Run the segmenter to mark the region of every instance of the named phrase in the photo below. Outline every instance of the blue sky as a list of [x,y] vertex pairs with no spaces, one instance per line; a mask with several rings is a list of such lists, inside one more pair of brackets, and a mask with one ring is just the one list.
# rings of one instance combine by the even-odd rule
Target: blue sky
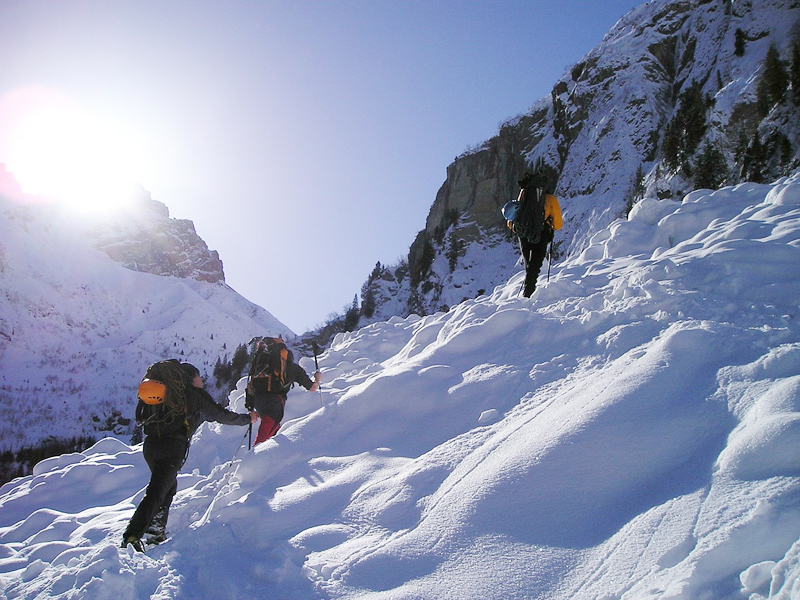
[[[404,1],[156,2],[38,1],[14,2],[0,1],[0,98],[31,88],[56,91],[103,124],[114,123],[132,176],[171,210],[172,217],[192,219],[200,236],[222,256],[228,284],[300,334],[350,304],[377,261],[390,265],[405,256],[456,156],[494,135],[502,121],[522,113],[549,92],[559,77],[598,43],[619,18],[640,1]],[[13,150],[0,138],[0,163],[14,164]],[[15,115],[0,115],[0,136]]]

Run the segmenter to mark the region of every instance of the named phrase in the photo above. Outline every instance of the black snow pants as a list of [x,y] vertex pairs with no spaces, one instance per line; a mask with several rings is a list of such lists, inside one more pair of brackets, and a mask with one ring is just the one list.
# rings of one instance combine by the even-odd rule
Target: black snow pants
[[535,245],[520,235],[519,240],[520,249],[526,269],[525,285],[523,291],[523,297],[530,297],[535,290],[538,277],[546,255],[548,246],[553,237],[552,231],[549,227],[545,227],[539,241]]
[[156,524],[161,530],[165,527],[170,505],[177,491],[177,476],[185,461],[188,452],[189,442],[188,438],[146,436],[143,447],[143,455],[151,471],[151,478],[143,498],[133,515],[124,535],[124,539],[133,536],[140,538],[144,535],[157,513],[161,523]]

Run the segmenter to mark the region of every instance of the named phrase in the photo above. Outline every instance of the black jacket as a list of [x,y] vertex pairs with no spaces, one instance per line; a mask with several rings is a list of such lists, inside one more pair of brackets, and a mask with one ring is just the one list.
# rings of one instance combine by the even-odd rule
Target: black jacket
[[163,406],[153,407],[139,401],[136,411],[136,420],[142,423],[145,435],[157,437],[170,437],[188,440],[202,423],[206,421],[212,421],[230,425],[249,425],[251,421],[249,414],[239,414],[228,410],[217,404],[204,389],[192,386],[188,386],[186,390],[186,409],[185,414],[171,415],[165,415],[159,411],[164,411]]

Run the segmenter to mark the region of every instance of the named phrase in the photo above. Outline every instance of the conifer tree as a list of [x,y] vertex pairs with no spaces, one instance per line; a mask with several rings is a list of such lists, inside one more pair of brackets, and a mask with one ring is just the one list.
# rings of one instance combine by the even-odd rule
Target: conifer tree
[[361,314],[370,319],[373,316],[376,309],[376,304],[374,286],[374,282],[382,275],[382,268],[380,262],[377,262],[375,267],[362,287],[361,293],[362,299],[361,310]]
[[248,349],[246,344],[239,344],[237,347],[231,362],[231,371],[233,376],[237,378],[240,377],[243,370],[250,360]]
[[744,55],[745,51],[745,36],[742,30],[737,28],[735,32],[735,45],[734,54],[740,57]]
[[762,183],[764,178],[763,172],[764,170],[764,149],[757,131],[754,138],[745,152],[742,168],[742,180],[751,181],[755,183]]
[[722,152],[716,144],[712,142],[706,142],[696,160],[694,171],[694,180],[696,188],[713,189],[717,189],[723,185],[727,179],[727,163],[725,157]]
[[376,307],[376,303],[374,293],[371,285],[368,285],[363,295],[363,299],[361,309],[362,314],[367,318],[372,318],[375,312]]
[[666,127],[663,145],[664,161],[667,166],[672,170],[677,170],[681,163],[681,133],[679,125],[676,119],[674,119],[668,123]]
[[764,69],[758,85],[757,94],[758,109],[762,117],[766,116],[774,105],[780,103],[784,100],[789,81],[789,75],[776,47],[774,45],[770,45],[763,65]]
[[409,265],[410,271],[410,282],[412,287],[416,287],[429,273],[433,262],[436,256],[434,246],[424,229],[417,237],[421,237],[422,246],[418,257],[413,263]]
[[644,172],[641,164],[640,163],[632,181],[628,194],[626,205],[626,218],[628,217],[634,205],[643,198],[646,190],[644,182]]
[[703,94],[700,82],[695,81],[679,96],[678,107],[672,119],[667,126],[663,146],[664,160],[669,168],[675,170],[680,167],[688,172],[692,169],[689,160],[696,150],[707,129],[706,111],[713,105],[713,100]]
[[450,271],[452,273],[456,268],[458,259],[463,252],[464,244],[463,240],[457,236],[455,230],[450,230],[448,244],[448,248],[446,254]]
[[355,295],[352,305],[350,307],[346,312],[345,316],[344,329],[349,332],[354,331],[358,324],[359,316],[358,295]]

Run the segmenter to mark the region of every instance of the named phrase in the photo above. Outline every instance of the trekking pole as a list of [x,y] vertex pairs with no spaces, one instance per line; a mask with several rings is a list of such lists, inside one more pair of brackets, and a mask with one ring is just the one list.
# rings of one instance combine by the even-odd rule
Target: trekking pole
[[552,249],[553,241],[551,238],[551,241],[549,245],[548,258],[548,268],[547,281],[549,284],[550,275],[550,271],[552,263]]
[[[255,370],[256,362],[258,358],[259,349],[257,346],[250,368],[248,375],[248,383],[245,392],[245,407],[248,412],[252,412],[255,406],[249,407],[248,406],[251,402],[254,406],[254,401],[250,399],[250,391]],[[248,451],[252,449],[252,420],[248,428]]]
[[[317,356],[319,351],[319,348],[315,340],[312,344],[313,351],[316,371],[319,372],[319,368]],[[318,389],[320,397],[321,406],[324,406],[322,395],[321,385],[322,384],[318,385]]]
[[[242,446],[243,446],[245,437],[247,437],[247,432],[246,432],[239,444],[231,459],[231,465]],[[251,426],[252,428],[252,424],[251,422]]]

